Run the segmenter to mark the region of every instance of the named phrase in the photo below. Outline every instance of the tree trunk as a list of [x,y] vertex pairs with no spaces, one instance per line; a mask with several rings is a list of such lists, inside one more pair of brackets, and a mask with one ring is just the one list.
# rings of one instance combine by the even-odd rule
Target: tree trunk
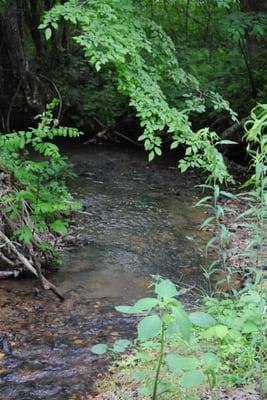
[[[253,96],[256,97],[258,89],[261,87],[260,82],[255,81],[254,72],[257,68],[257,61],[259,52],[261,48],[266,46],[266,42],[252,34],[247,32],[246,34],[245,41],[239,41],[240,49],[244,58],[248,72],[248,75],[252,91]],[[267,0],[240,0],[240,10],[245,13],[262,13],[267,12]]]
[[[16,123],[14,124],[13,112],[16,111],[16,116],[21,114],[34,112],[34,114],[42,112],[46,101],[47,87],[47,83],[40,79],[31,68],[25,45],[26,18],[30,17],[33,21],[31,24],[32,30],[37,30],[37,24],[39,24],[37,5],[35,0],[30,1],[30,3],[23,1],[21,5],[19,0],[6,0],[6,6],[1,21],[0,67],[0,78],[3,83],[1,89],[2,104],[3,109],[0,112],[3,128],[6,132],[16,128]],[[42,55],[43,49],[39,32],[33,33],[33,41],[37,50],[37,54]],[[31,15],[27,15],[27,10],[26,5],[29,6],[28,11]],[[1,67],[2,69],[2,79],[1,76]]]

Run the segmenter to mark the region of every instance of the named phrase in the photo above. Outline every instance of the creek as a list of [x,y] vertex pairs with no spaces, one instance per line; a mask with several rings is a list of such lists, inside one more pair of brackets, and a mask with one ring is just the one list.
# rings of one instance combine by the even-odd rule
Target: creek
[[40,399],[81,400],[94,393],[94,381],[106,371],[107,357],[96,357],[90,350],[91,345],[101,342],[113,342],[118,338],[133,337],[136,323],[135,318],[118,314],[114,310],[115,305],[130,304],[141,297],[150,295],[151,274],[171,278],[178,286],[186,289],[181,299],[188,307],[198,303],[201,293],[205,288],[201,267],[205,265],[203,250],[208,234],[199,230],[199,224],[205,217],[202,210],[192,207],[198,197],[193,185],[199,183],[195,171],[181,176],[173,161],[161,159],[154,163],[147,163],[146,157],[142,152],[106,146],[78,145],[63,150],[69,157],[78,176],[70,182],[73,195],[81,201],[84,210],[75,229],[82,239],[83,246],[74,246],[63,254],[63,264],[57,272],[50,274],[49,279],[55,283],[67,298],[62,304],[50,294],[39,289],[36,280],[27,277],[23,279],[0,281],[0,336],[3,348],[0,352],[0,399],[36,400]]

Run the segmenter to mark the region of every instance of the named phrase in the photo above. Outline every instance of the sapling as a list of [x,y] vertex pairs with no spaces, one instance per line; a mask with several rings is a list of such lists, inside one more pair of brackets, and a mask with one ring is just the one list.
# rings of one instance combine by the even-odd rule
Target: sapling
[[[190,349],[193,339],[192,332],[195,326],[199,326],[207,329],[212,326],[216,326],[216,320],[208,314],[203,312],[195,312],[187,313],[184,309],[181,302],[176,299],[178,293],[175,286],[170,280],[158,278],[154,290],[156,297],[149,297],[140,299],[132,306],[117,306],[116,310],[125,314],[132,314],[143,315],[137,326],[137,339],[140,344],[150,343],[151,341],[157,345],[158,353],[154,375],[152,379],[145,377],[145,385],[140,388],[140,392],[145,396],[149,396],[152,400],[156,400],[159,394],[177,391],[177,387],[161,378],[161,372],[164,367],[166,376],[166,370],[178,376],[180,380],[181,387],[189,390],[202,384],[205,382],[205,375],[211,388],[216,384],[216,375],[215,371],[219,361],[217,357],[211,352],[203,353],[200,358],[194,357],[184,357],[170,350],[170,341],[174,340],[174,337],[179,337],[183,344],[184,349]],[[98,344],[92,347],[92,351],[97,354],[104,354],[108,349],[107,344]],[[130,345],[129,341],[124,342],[125,346],[123,350]],[[116,350],[117,342],[115,342],[112,351]]]
[[[217,150],[217,146],[234,144],[234,142],[226,140],[220,140],[217,134],[206,129],[203,129],[201,135],[199,133],[194,139],[191,148],[187,149],[185,156],[178,164],[183,172],[188,168],[198,166],[210,173],[205,183],[197,186],[209,193],[198,201],[195,206],[207,207],[209,214],[201,226],[201,230],[209,228],[217,233],[208,242],[206,248],[207,253],[212,249],[216,254],[217,257],[203,273],[210,283],[211,275],[223,269],[227,273],[229,266],[227,262],[228,256],[228,247],[230,242],[231,234],[227,226],[221,221],[228,208],[221,203],[222,198],[235,199],[234,195],[226,190],[222,190],[221,186],[233,182],[233,178],[229,173],[224,161],[222,154]],[[230,279],[226,279],[230,289]],[[211,284],[210,285],[210,291],[212,291]]]

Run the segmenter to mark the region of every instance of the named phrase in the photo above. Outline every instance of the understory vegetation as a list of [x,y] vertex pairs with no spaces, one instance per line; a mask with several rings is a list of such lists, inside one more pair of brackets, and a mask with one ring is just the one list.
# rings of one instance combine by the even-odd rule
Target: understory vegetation
[[[58,264],[59,260],[58,248],[61,240],[59,236],[67,233],[68,217],[72,211],[79,209],[79,204],[74,202],[66,186],[66,180],[71,174],[68,163],[60,155],[58,147],[50,141],[59,136],[75,138],[81,135],[76,128],[69,128],[58,126],[58,122],[53,116],[53,108],[57,105],[57,101],[53,101],[42,114],[36,117],[38,121],[37,127],[26,131],[15,132],[0,136],[0,196],[0,238],[2,243],[0,251],[1,266],[7,270],[11,268],[10,272],[1,272],[8,277],[12,275],[18,276],[21,271],[26,270],[39,278],[43,287],[52,290],[62,299],[61,295],[55,287],[47,281],[42,274],[41,268],[46,267],[50,269]],[[43,156],[41,160],[33,160],[28,157],[31,149]]]

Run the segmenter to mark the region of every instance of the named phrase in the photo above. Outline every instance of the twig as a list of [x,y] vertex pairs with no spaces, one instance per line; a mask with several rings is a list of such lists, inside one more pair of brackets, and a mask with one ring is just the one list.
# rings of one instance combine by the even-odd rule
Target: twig
[[[15,265],[15,263],[8,258],[1,252],[0,253],[0,257],[4,263],[5,263],[11,267],[14,267]],[[6,246],[6,244],[3,245]],[[3,247],[2,245],[1,248]]]
[[143,145],[135,141],[121,133],[115,130],[112,132],[117,135],[127,141],[136,146],[140,147],[142,146],[143,148]]

